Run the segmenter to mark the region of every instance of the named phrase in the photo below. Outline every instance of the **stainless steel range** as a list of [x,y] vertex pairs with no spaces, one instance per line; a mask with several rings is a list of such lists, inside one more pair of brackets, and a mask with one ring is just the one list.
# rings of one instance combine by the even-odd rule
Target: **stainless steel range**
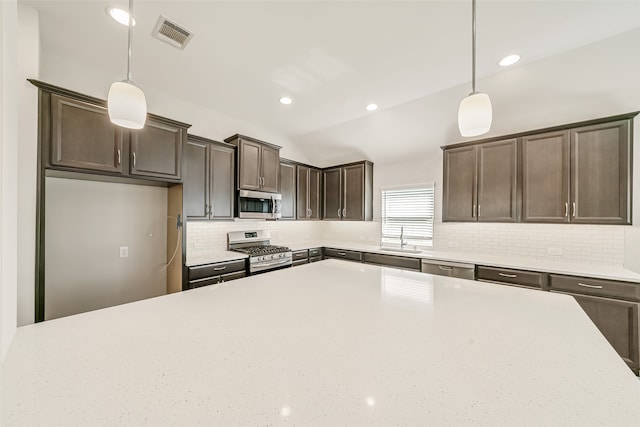
[[228,250],[244,253],[249,255],[249,274],[253,274],[291,266],[292,262],[292,251],[287,247],[270,245],[270,233],[267,229],[257,231],[228,232]]

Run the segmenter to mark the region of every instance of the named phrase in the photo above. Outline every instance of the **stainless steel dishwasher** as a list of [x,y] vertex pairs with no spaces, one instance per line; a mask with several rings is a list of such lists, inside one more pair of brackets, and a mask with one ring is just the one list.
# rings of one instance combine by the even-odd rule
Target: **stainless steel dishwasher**
[[463,263],[446,261],[432,260],[422,259],[421,270],[424,273],[465,279],[474,280],[475,276],[475,265]]

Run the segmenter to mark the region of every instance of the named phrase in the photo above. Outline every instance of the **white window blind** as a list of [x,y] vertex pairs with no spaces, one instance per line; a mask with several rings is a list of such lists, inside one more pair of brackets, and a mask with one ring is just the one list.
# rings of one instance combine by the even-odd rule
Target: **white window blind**
[[382,244],[400,245],[401,230],[403,230],[404,245],[431,246],[433,237],[434,201],[434,183],[395,188],[382,189],[381,230]]

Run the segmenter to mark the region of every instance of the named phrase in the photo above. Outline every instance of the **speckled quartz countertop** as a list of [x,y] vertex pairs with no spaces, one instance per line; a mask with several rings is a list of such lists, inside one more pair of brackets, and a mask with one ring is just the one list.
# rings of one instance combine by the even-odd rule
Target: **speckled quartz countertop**
[[640,383],[571,297],[337,260],[329,260],[302,266],[19,328],[2,369],[2,426],[187,426],[198,425],[221,426],[510,426],[640,426]]
[[507,268],[540,271],[559,274],[583,276],[613,280],[619,280],[640,283],[640,274],[619,266],[600,264],[590,264],[540,260],[534,258],[500,255],[492,255],[469,252],[429,250],[417,254],[387,251],[380,250],[380,246],[357,242],[333,241],[310,241],[306,242],[294,242],[288,245],[293,250],[306,249],[316,247],[329,247],[346,250],[352,250],[433,260],[458,262]]

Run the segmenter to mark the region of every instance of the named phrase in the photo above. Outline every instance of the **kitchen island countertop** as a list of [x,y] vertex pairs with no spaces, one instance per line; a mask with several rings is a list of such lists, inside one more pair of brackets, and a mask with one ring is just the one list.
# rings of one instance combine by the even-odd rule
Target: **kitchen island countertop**
[[336,260],[329,260],[279,271],[19,328],[2,368],[2,426],[119,426],[211,425],[388,426],[392,425],[511,426],[640,426],[640,383],[571,297]]

